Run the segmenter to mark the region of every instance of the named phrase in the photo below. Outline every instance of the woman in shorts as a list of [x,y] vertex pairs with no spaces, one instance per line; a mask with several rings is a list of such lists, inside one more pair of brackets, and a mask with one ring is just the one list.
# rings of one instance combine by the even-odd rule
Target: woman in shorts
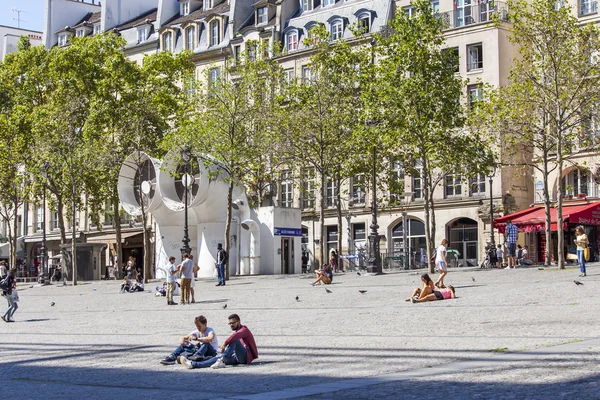
[[450,285],[446,288],[435,290],[429,295],[422,297],[417,298],[419,299],[412,298],[411,301],[414,303],[432,301],[443,300],[453,298],[455,298],[455,290],[453,286]]
[[422,288],[416,288],[413,292],[411,296],[404,301],[411,301],[411,299],[416,298],[424,297],[432,293],[435,287],[433,282],[427,273],[421,274]]
[[446,248],[449,242],[445,239],[443,239],[440,246],[437,248],[435,261],[436,265],[436,269],[440,272],[440,276],[435,283],[435,286],[439,288],[445,288],[444,281],[443,283],[444,278],[447,274],[447,266],[448,264],[446,258]]

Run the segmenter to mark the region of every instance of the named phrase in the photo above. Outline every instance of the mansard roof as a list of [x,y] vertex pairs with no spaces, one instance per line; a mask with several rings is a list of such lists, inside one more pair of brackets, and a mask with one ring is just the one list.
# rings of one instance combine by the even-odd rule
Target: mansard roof
[[222,14],[230,12],[230,6],[227,1],[224,1],[219,4],[205,11],[202,7],[196,10],[185,16],[176,16],[173,20],[169,21],[166,25],[170,26],[182,24],[205,18],[213,14]]
[[141,15],[114,28],[114,29],[118,31],[122,31],[128,29],[133,28],[146,23],[146,19],[152,22],[156,21],[157,17],[157,10],[158,9],[154,8]]

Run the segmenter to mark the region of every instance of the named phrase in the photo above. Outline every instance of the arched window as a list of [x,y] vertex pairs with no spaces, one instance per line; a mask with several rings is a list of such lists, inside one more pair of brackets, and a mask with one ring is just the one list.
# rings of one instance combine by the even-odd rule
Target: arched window
[[163,50],[166,51],[172,52],[173,47],[172,44],[172,34],[171,32],[167,32],[163,34],[163,41],[162,46],[163,44]]
[[341,19],[335,19],[331,24],[331,37],[333,41],[337,40],[342,38],[344,29],[343,22]]
[[294,51],[298,49],[298,34],[296,31],[292,31],[287,34],[287,51],[289,52]]
[[[402,221],[397,224],[392,230],[392,256],[403,256],[406,249],[410,262],[413,265],[420,265],[427,264],[425,229],[424,223],[416,219],[407,219],[406,233]],[[404,239],[405,233],[407,241],[405,247]]]
[[210,25],[210,34],[211,32],[210,44],[211,46],[218,45],[220,41],[219,28],[219,21],[212,21]]
[[593,175],[589,170],[581,168],[573,170],[562,178],[565,190],[565,197],[569,198],[586,197],[598,197],[597,187],[598,185],[595,180]]
[[190,50],[194,49],[196,45],[195,40],[196,42],[195,35],[195,28],[196,27],[192,26],[186,29],[186,49]]

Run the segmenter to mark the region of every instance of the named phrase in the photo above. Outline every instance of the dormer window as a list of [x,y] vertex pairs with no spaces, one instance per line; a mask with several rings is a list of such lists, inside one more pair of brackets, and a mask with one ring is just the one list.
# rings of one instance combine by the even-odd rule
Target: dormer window
[[294,51],[298,49],[298,33],[295,31],[293,31],[288,33],[286,39],[287,47],[287,51],[289,52]]
[[207,10],[212,8],[213,6],[213,0],[203,0],[203,6],[204,10]]
[[173,37],[172,32],[167,32],[163,34],[163,35],[162,45],[163,51],[167,51],[172,52],[173,47],[172,42]]
[[301,0],[302,8],[303,11],[309,11],[313,10],[313,1],[315,0]]
[[186,29],[186,49],[189,50],[193,50],[196,46],[196,31],[194,26],[190,26],[190,27]]
[[99,24],[95,24],[93,27],[93,34],[96,35],[100,34],[101,32],[101,25]]
[[344,28],[343,25],[343,21],[340,19],[335,19],[331,24],[331,37],[333,41],[341,39],[343,36],[343,32]]
[[257,9],[257,25],[264,24],[268,22],[268,16],[267,7],[262,7]]
[[78,29],[76,32],[76,36],[79,37],[84,37],[85,35],[85,30],[83,29]]
[[218,45],[220,42],[220,38],[219,31],[220,25],[218,20],[210,23],[210,45],[213,46]]
[[186,2],[182,2],[181,5],[180,12],[182,16],[186,16],[189,15],[190,11],[190,5],[188,1],[184,1]]
[[147,26],[143,26],[138,28],[138,43],[140,43],[146,41],[148,38],[148,34],[149,30]]
[[335,0],[323,0],[323,7],[330,6],[335,4]]
[[358,19],[358,23],[359,27],[363,33],[365,32],[369,32],[370,30],[370,14],[367,13],[359,15]]
[[58,37],[58,45],[61,47],[66,46],[68,43],[68,39],[69,35],[67,34],[60,34]]

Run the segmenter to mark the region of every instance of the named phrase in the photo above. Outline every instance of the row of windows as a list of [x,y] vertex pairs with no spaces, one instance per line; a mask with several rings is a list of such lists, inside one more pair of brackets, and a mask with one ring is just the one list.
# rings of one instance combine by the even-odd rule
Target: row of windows
[[[221,24],[220,20],[215,20],[209,23],[209,46],[216,46],[222,41],[221,32]],[[198,38],[196,27],[192,25],[184,30],[184,48],[188,50],[192,50],[197,46],[199,37]],[[174,35],[172,31],[168,31],[162,34],[162,50],[172,52],[174,47]]]
[[[279,198],[281,207],[293,208],[294,186],[292,179],[292,171],[282,171],[279,188],[280,192]],[[359,174],[350,179],[350,198],[353,205],[364,205],[366,200],[366,183],[364,174]],[[444,182],[444,198],[461,197],[463,193],[463,181],[461,176],[457,174],[446,174]],[[303,182],[300,201],[302,209],[314,209],[316,184],[314,179],[308,179]],[[479,174],[468,181],[468,193],[470,197],[486,195],[486,175]],[[325,208],[335,208],[339,190],[334,179],[326,179]],[[399,168],[394,171],[396,181],[394,185],[396,190],[390,192],[390,199],[398,201],[404,199],[403,192],[405,179],[403,169]],[[422,180],[420,176],[415,176],[411,178],[412,188],[412,200],[418,200],[423,198],[422,185]],[[315,176],[310,174],[312,170],[308,172],[308,176]]]
[[[191,11],[190,6],[190,2],[189,0],[187,1],[182,1],[180,5],[180,14],[184,16],[189,15],[190,11]],[[213,8],[213,0],[203,0],[203,9],[206,10]]]
[[[310,30],[317,24],[313,24],[304,29],[300,29],[292,28],[285,36],[285,49],[289,52],[295,51],[299,49],[299,42],[300,32],[304,31],[308,38],[310,35]],[[346,27],[346,19],[339,17],[330,20],[328,28],[332,41],[338,40],[343,38]],[[363,32],[369,32],[371,27],[371,12],[365,12],[357,16],[357,21]]]

